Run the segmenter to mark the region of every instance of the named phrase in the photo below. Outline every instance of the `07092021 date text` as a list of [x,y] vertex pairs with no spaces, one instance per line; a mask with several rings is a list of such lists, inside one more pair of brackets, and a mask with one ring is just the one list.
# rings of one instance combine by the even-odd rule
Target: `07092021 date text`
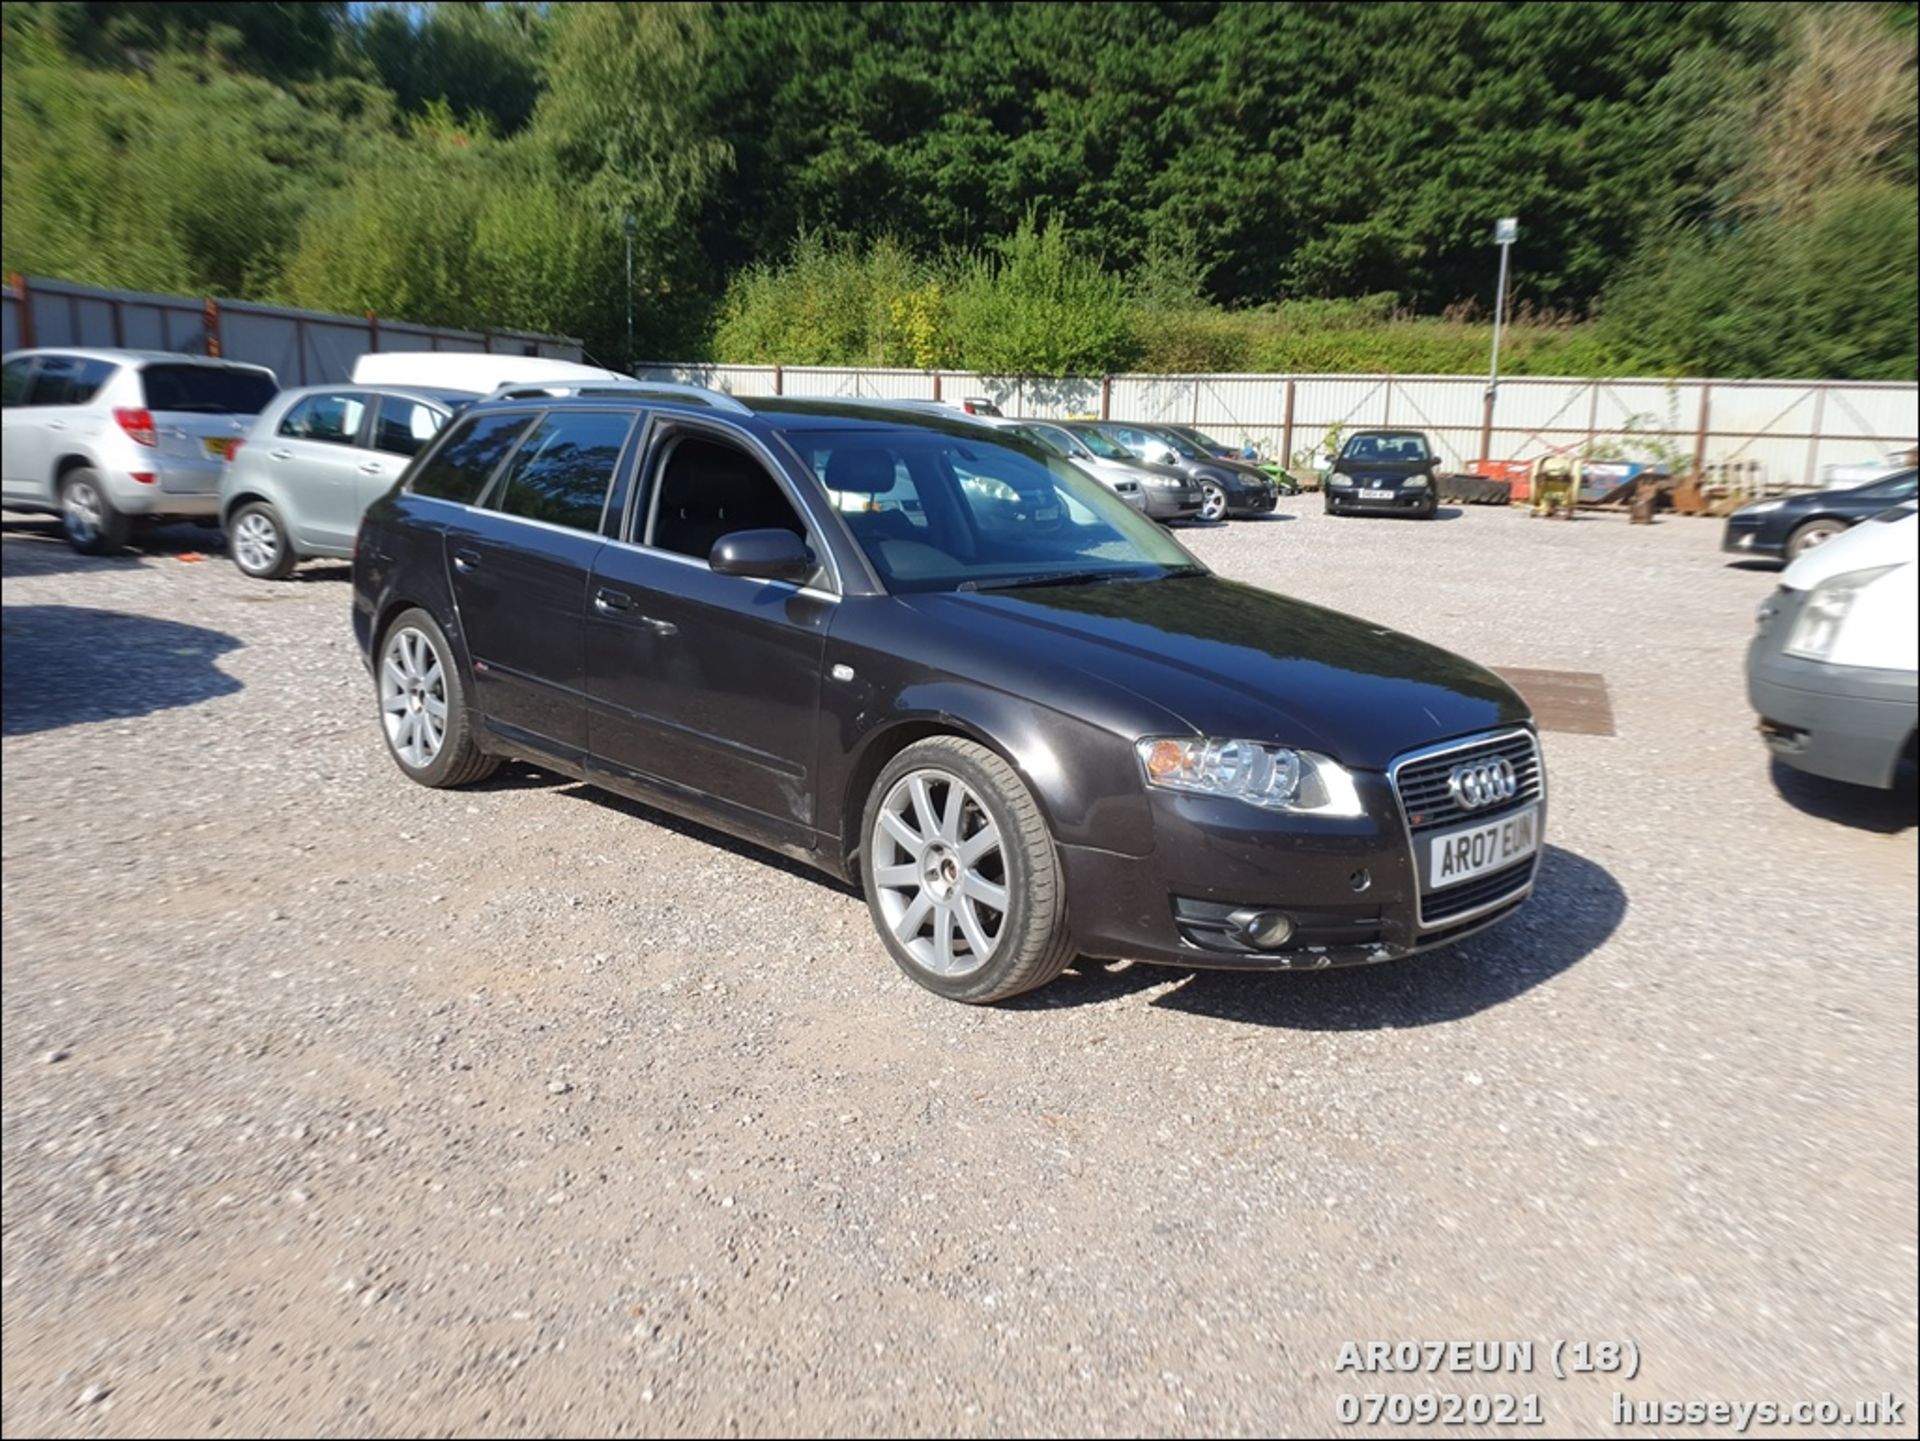
[[1335,1415],[1340,1424],[1393,1425],[1425,1424],[1460,1425],[1544,1425],[1544,1416],[1538,1393],[1489,1393],[1463,1394],[1426,1392],[1422,1393],[1342,1393],[1336,1398]]

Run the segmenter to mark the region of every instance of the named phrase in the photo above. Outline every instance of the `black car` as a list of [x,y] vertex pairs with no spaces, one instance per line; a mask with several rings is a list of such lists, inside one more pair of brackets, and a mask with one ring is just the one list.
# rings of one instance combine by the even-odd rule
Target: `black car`
[[1366,430],[1350,435],[1334,460],[1327,479],[1324,507],[1329,514],[1379,513],[1408,515],[1432,519],[1438,506],[1438,460],[1424,434],[1412,430]]
[[1853,525],[1916,495],[1916,470],[1909,469],[1857,487],[1807,493],[1750,503],[1728,516],[1723,536],[1722,550],[1740,555],[1791,560]]
[[1387,960],[1474,932],[1512,912],[1532,890],[1544,823],[1545,779],[1529,709],[1503,680],[1472,662],[1350,616],[1214,576],[1168,535],[1064,459],[962,418],[795,397],[748,400],[611,389],[482,401],[449,427],[365,517],[354,560],[353,628],[374,677],[385,740],[404,775],[429,787],[470,783],[515,756],[710,824],[862,885],[883,943],[909,976],[945,997],[988,1002],[1047,982],[1077,954],[1191,966],[1298,969]]
[[1249,463],[1217,457],[1173,428],[1132,422],[1064,422],[1069,429],[1097,432],[1117,441],[1143,462],[1171,466],[1199,483],[1205,496],[1198,519],[1211,522],[1270,513],[1277,507],[1278,487],[1271,477]]

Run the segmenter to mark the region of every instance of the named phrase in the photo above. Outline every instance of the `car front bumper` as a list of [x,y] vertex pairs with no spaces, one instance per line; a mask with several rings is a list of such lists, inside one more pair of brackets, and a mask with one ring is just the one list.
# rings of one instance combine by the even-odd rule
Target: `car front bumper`
[[1246,487],[1230,495],[1228,514],[1234,516],[1249,516],[1270,513],[1276,509],[1278,497],[1277,488],[1270,487]]
[[1748,517],[1736,513],[1727,517],[1721,548],[1724,552],[1763,558],[1784,558],[1786,527],[1768,525],[1777,518],[1771,513]]
[[1435,492],[1430,489],[1399,491],[1390,499],[1361,499],[1357,487],[1352,490],[1332,488],[1327,491],[1328,506],[1345,512],[1387,514],[1421,514],[1437,507]]
[[1146,513],[1150,518],[1161,521],[1187,519],[1198,514],[1204,505],[1204,494],[1198,486],[1174,487],[1142,486],[1142,492],[1146,498]]
[[[1358,819],[1328,820],[1280,815],[1223,798],[1166,793],[1153,795],[1154,847],[1148,856],[1134,857],[1082,845],[1060,847],[1079,949],[1092,957],[1199,968],[1274,971],[1312,970],[1387,962],[1460,939],[1510,916],[1531,894],[1543,846],[1504,879],[1500,873],[1428,894],[1429,901],[1478,884],[1485,893],[1471,908],[1424,925],[1415,849],[1386,776],[1364,773],[1357,778],[1367,813]],[[1294,938],[1278,950],[1259,950],[1232,938],[1224,919],[1243,910],[1284,911],[1296,922]],[[1545,798],[1534,802],[1545,825]]]
[[1749,701],[1759,718],[1759,731],[1770,752],[1784,764],[1807,773],[1849,783],[1886,789],[1893,784],[1899,761],[1912,742],[1920,709],[1917,672],[1843,666],[1785,655],[1780,648],[1791,629],[1804,593],[1781,591],[1772,623],[1750,645],[1747,668]]

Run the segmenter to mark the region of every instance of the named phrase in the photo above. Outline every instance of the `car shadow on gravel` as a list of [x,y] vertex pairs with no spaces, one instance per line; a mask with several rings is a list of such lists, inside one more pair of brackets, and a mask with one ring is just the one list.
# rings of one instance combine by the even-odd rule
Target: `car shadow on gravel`
[[1452,946],[1391,963],[1304,973],[1249,973],[1130,965],[1111,970],[1083,959],[1074,964],[1079,976],[1064,976],[1041,990],[1005,1003],[1006,1007],[1040,1009],[1108,1002],[1185,975],[1186,981],[1152,1000],[1154,1006],[1223,1020],[1284,1029],[1319,1031],[1401,1029],[1455,1021],[1513,999],[1581,962],[1612,935],[1627,911],[1627,895],[1607,869],[1562,847],[1547,846],[1532,899],[1508,921]]
[[0,730],[10,738],[81,723],[125,719],[190,705],[241,690],[241,683],[218,669],[215,658],[242,645],[236,638],[215,630],[116,611],[52,605],[7,606],[0,614],[4,695],[0,702]]
[[1920,820],[1920,775],[1911,761],[1900,764],[1892,787],[1886,790],[1850,784],[1807,774],[1775,760],[1770,760],[1772,780],[1781,797],[1807,815],[1875,833],[1896,835],[1915,827]]
[[190,524],[169,525],[137,533],[127,548],[107,556],[83,556],[73,550],[66,540],[60,521],[55,517],[9,514],[0,524],[0,535],[5,535],[4,572],[9,577],[139,568],[151,562],[194,556],[206,559],[225,554],[225,540],[219,531]]

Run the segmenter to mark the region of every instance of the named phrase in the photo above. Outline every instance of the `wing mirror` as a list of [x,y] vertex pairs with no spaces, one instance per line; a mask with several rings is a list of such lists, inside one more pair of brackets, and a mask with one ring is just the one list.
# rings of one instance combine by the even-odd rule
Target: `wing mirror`
[[712,546],[708,563],[713,573],[785,581],[802,584],[812,577],[818,567],[818,561],[803,537],[784,529],[756,529],[736,532],[722,537]]

